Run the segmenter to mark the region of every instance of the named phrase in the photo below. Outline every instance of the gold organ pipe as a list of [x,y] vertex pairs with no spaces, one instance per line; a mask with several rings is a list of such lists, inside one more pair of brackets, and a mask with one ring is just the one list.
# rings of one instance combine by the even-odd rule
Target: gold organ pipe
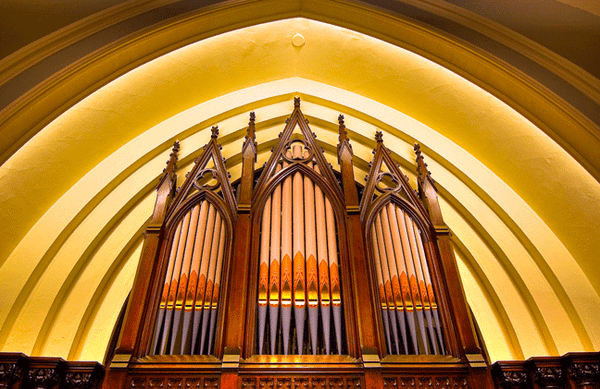
[[[282,326],[284,354],[287,355],[289,347],[290,327],[291,317],[293,272],[292,261],[292,176],[289,176],[284,179],[282,187],[282,220],[281,243],[281,310]],[[291,159],[291,152],[287,151],[287,156]],[[287,167],[288,163],[283,162],[283,168]]]
[[[318,328],[318,310],[319,300],[318,285],[319,281],[317,259],[316,229],[315,212],[315,186],[312,180],[308,175],[304,175],[304,208],[305,230],[305,235],[306,273],[306,279],[308,303],[308,310],[312,352],[315,356],[317,352]],[[308,152],[305,152],[304,158],[308,157]]]
[[327,230],[327,241],[329,265],[331,292],[336,340],[337,350],[340,355],[342,351],[342,333],[341,310],[341,289],[339,271],[336,228],[335,219],[332,206],[328,198],[324,195],[325,205],[325,210]]
[[262,217],[261,236],[260,261],[259,270],[258,293],[259,339],[259,354],[262,354],[262,351],[264,339],[264,333],[266,325],[266,319],[268,299],[269,279],[269,262],[270,252],[269,248],[271,216],[271,195],[266,201]]
[[[423,309],[422,301],[418,287],[418,283],[417,276],[414,269],[414,263],[419,260],[413,254],[406,241],[401,239],[402,232],[405,233],[405,231],[400,229],[399,223],[396,212],[397,207],[392,203],[388,203],[387,210],[395,249],[396,260],[400,270],[401,266],[408,276],[408,284],[413,300],[422,344],[420,347],[417,338],[416,329],[411,328],[411,338],[413,342],[414,349],[416,354],[421,354],[421,351],[428,355],[428,346],[422,309]],[[408,318],[409,320],[409,326],[414,325],[414,319]]]
[[184,254],[189,229],[190,219],[190,213],[188,212],[184,217],[181,231],[180,240],[177,250],[176,262],[174,267],[171,285],[167,302],[167,310],[172,312],[174,319],[173,327],[171,330],[169,355],[174,353],[175,342],[178,332],[180,315],[181,309],[177,310],[176,307],[176,301],[181,274]]
[[181,229],[183,222],[182,220],[177,226],[174,234],[170,252],[166,275],[160,302],[154,338],[152,348],[152,352],[158,354],[163,354],[162,349],[162,344],[160,350],[156,349],[160,339],[164,338],[164,332],[167,331],[166,325],[163,326],[163,321],[165,314],[174,266],[175,259],[181,233]]
[[[304,333],[304,323],[306,299],[305,287],[306,283],[305,275],[304,218],[303,185],[303,178],[301,172],[296,172],[293,176],[292,184],[293,188],[293,248],[294,255],[293,260],[293,292],[294,311],[296,326],[296,331],[298,350],[298,354],[302,354],[303,339]],[[302,149],[299,144],[295,144],[293,148],[293,156],[296,160],[302,157]]]
[[[281,239],[281,224],[282,219],[281,208],[281,197],[282,185],[278,184],[271,195],[271,225],[270,236],[271,240],[270,255],[269,280],[269,301],[270,335],[270,342],[271,354],[275,354],[279,307],[281,303],[280,288]],[[276,174],[282,169],[279,163],[276,167]]]
[[[427,292],[433,317],[436,323],[436,331],[438,335],[438,339],[442,354],[446,353],[442,334],[438,308],[432,285],[422,240],[421,232],[412,220],[410,220],[411,229],[414,235],[416,240],[425,279],[427,286]],[[416,232],[419,232],[419,238],[416,237]]]
[[395,301],[391,283],[387,256],[381,219],[381,212],[376,217],[375,221],[377,242],[377,246],[379,250],[379,256],[381,260],[381,266],[385,292],[388,309],[388,313],[389,321],[391,325],[392,335],[394,339],[395,350],[396,350],[395,354],[401,354],[400,343],[398,336],[398,325],[402,334],[402,339],[406,349],[406,342],[404,341],[406,334],[406,330],[404,324],[404,320],[397,320],[404,318],[394,315],[394,307],[396,312],[403,312],[404,310],[401,299],[399,300],[400,306],[396,306],[396,301]]
[[192,260],[192,255],[197,235],[197,231],[198,219],[200,211],[200,204],[194,206],[191,212],[189,227],[188,228],[183,262],[182,264],[181,273],[175,306],[172,342],[172,353],[177,349],[176,344],[181,345],[180,355],[184,352],[183,347],[187,342],[187,330],[190,324],[185,322],[187,318],[184,316],[183,326],[181,326],[181,318],[185,303],[188,284],[192,283],[190,275],[190,267]]
[[224,258],[226,229],[225,222],[222,220],[218,249],[217,262],[214,279],[214,285],[211,300],[210,326],[209,333],[209,338],[207,354],[212,352],[214,336],[215,336],[216,326],[217,312],[220,288],[219,288]]
[[388,308],[385,291],[381,265],[381,261],[379,253],[379,249],[377,247],[377,238],[375,228],[372,228],[371,233],[372,244],[378,284],[378,288],[383,320],[387,349],[392,353],[392,346],[390,334],[390,329]]
[[217,213],[214,205],[209,204],[208,216],[207,217],[204,238],[202,247],[194,251],[194,256],[198,255],[200,258],[200,269],[198,275],[198,280],[194,304],[193,320],[191,349],[193,354],[198,354],[199,343],[198,340],[200,329],[203,306],[204,306],[204,299],[206,290],[207,272],[210,260],[210,256],[211,248],[214,242],[213,239],[216,214]]
[[[321,307],[321,315],[324,333],[324,337],[326,354],[329,355],[330,351],[330,309],[331,303],[329,273],[329,265],[327,243],[325,206],[324,199],[324,194],[319,186],[315,184],[315,206],[316,228],[320,233],[316,234],[319,281],[319,303]],[[320,172],[318,165],[314,164],[314,169],[318,174]]]
[[214,224],[215,228],[212,236],[212,240],[210,256],[210,263],[207,275],[207,283],[204,298],[204,302],[202,320],[202,328],[200,340],[200,346],[198,354],[202,355],[204,352],[204,345],[208,343],[206,332],[208,328],[208,321],[210,314],[214,281],[214,273],[216,268],[220,237],[222,224],[221,215],[217,211]]

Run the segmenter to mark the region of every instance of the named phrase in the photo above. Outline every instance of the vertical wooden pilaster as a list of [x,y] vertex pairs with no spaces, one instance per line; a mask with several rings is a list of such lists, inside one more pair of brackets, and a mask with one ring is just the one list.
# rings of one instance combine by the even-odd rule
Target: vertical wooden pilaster
[[428,212],[435,230],[436,239],[449,295],[449,300],[454,316],[455,323],[458,333],[460,345],[462,349],[460,357],[466,359],[470,367],[472,385],[476,388],[484,388],[491,384],[491,372],[478,346],[466,299],[453,248],[450,231],[443,219],[438,199],[438,193],[437,189],[421,153],[419,144],[415,144],[419,192],[420,197]]
[[108,367],[107,375],[104,381],[103,388],[116,388],[125,386],[127,366],[132,357],[140,357],[145,350],[141,350],[139,341],[143,327],[143,320],[146,316],[149,308],[148,299],[152,289],[151,281],[157,265],[156,260],[158,255],[160,239],[164,232],[162,226],[169,206],[176,192],[177,180],[175,172],[177,168],[178,152],[181,146],[177,140],[173,146],[167,166],[163,171],[157,187],[157,198],[151,220],[144,233],[145,236],[141,256],[136,273],[122,328],[113,359]]
[[251,111],[248,132],[242,147],[242,172],[238,198],[237,214],[230,270],[228,277],[227,304],[223,334],[223,373],[221,379],[221,389],[235,389],[239,387],[238,369],[241,356],[251,350],[244,350],[244,339],[248,298],[249,267],[251,234],[251,205],[254,180],[254,170],[257,154],[255,135],[255,114]]
[[339,125],[338,161],[341,169],[342,181],[346,211],[347,239],[348,243],[349,263],[351,270],[354,301],[360,346],[360,352],[364,362],[366,384],[367,388],[381,388],[384,383],[381,377],[380,354],[380,345],[378,333],[379,324],[377,320],[378,315],[374,308],[372,296],[376,293],[371,281],[370,267],[368,266],[365,245],[359,211],[359,202],[354,173],[353,161],[353,151],[347,135],[343,114],[338,117]]

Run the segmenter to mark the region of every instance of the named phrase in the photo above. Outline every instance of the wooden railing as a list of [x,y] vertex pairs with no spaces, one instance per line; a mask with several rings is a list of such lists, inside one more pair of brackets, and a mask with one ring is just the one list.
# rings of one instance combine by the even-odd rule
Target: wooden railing
[[501,361],[494,363],[492,370],[497,389],[595,389],[600,388],[600,352],[595,353],[568,353],[560,357],[533,357],[525,361]]
[[105,369],[100,363],[96,362],[66,361],[61,358],[49,357],[29,357],[21,353],[0,353],[0,388],[5,389],[93,389],[100,388]]

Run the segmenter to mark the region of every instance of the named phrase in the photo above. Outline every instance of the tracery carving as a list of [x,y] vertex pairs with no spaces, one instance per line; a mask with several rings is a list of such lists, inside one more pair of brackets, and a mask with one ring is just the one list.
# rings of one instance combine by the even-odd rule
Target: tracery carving
[[0,365],[0,389],[7,389],[12,387],[22,376],[24,372],[22,368],[19,364],[15,363],[4,363]]
[[594,383],[598,383],[600,375],[600,371],[599,364],[589,363],[572,363],[567,369],[569,377],[573,380],[580,386],[590,385],[594,385]]
[[558,388],[562,387],[563,370],[559,367],[536,367],[532,373],[533,380],[539,385],[543,388],[548,389],[554,388]]

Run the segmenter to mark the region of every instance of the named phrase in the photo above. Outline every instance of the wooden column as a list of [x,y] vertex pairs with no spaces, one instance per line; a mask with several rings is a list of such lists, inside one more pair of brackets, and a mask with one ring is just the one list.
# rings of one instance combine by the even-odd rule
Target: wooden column
[[159,248],[159,243],[164,232],[162,228],[167,209],[176,192],[177,178],[175,173],[180,145],[177,140],[173,146],[167,166],[163,171],[157,187],[157,198],[151,220],[144,233],[145,237],[141,255],[130,296],[122,328],[113,359],[108,367],[108,371],[103,387],[108,389],[124,387],[127,376],[127,366],[132,357],[136,358],[141,356],[147,350],[142,350],[143,346],[140,341],[143,325],[153,325],[148,322],[143,322],[150,308],[148,302],[152,288],[150,284],[156,269]]
[[459,356],[467,361],[471,369],[471,377],[474,387],[487,387],[491,382],[491,375],[488,367],[478,346],[465,295],[457,265],[451,240],[451,233],[443,219],[438,199],[438,192],[430,173],[427,168],[420,150],[420,145],[415,144],[419,192],[420,197],[428,212],[435,230],[435,235],[449,295],[449,301],[453,314],[455,326],[457,330],[461,349]]
[[[228,276],[225,320],[223,328],[223,360],[221,382],[221,389],[237,389],[240,384],[238,380],[238,372],[240,359],[243,354],[251,350],[243,350],[248,298],[247,294],[249,277],[249,266],[251,234],[251,204],[254,179],[254,170],[257,154],[255,135],[255,114],[251,111],[248,132],[242,147],[242,172],[238,198],[237,217],[234,229],[234,237],[230,268]],[[221,350],[214,350],[217,357],[221,355]]]
[[359,211],[359,202],[353,167],[353,151],[347,135],[343,114],[338,117],[339,125],[339,143],[337,147],[338,161],[341,171],[346,211],[346,227],[348,245],[349,265],[351,270],[353,294],[360,346],[360,351],[365,369],[365,382],[367,388],[381,388],[383,384],[380,361],[380,342],[377,329],[380,327],[377,319],[379,316],[373,302],[372,296],[376,294],[378,290],[371,283],[371,270],[367,263],[366,248],[363,235]]

